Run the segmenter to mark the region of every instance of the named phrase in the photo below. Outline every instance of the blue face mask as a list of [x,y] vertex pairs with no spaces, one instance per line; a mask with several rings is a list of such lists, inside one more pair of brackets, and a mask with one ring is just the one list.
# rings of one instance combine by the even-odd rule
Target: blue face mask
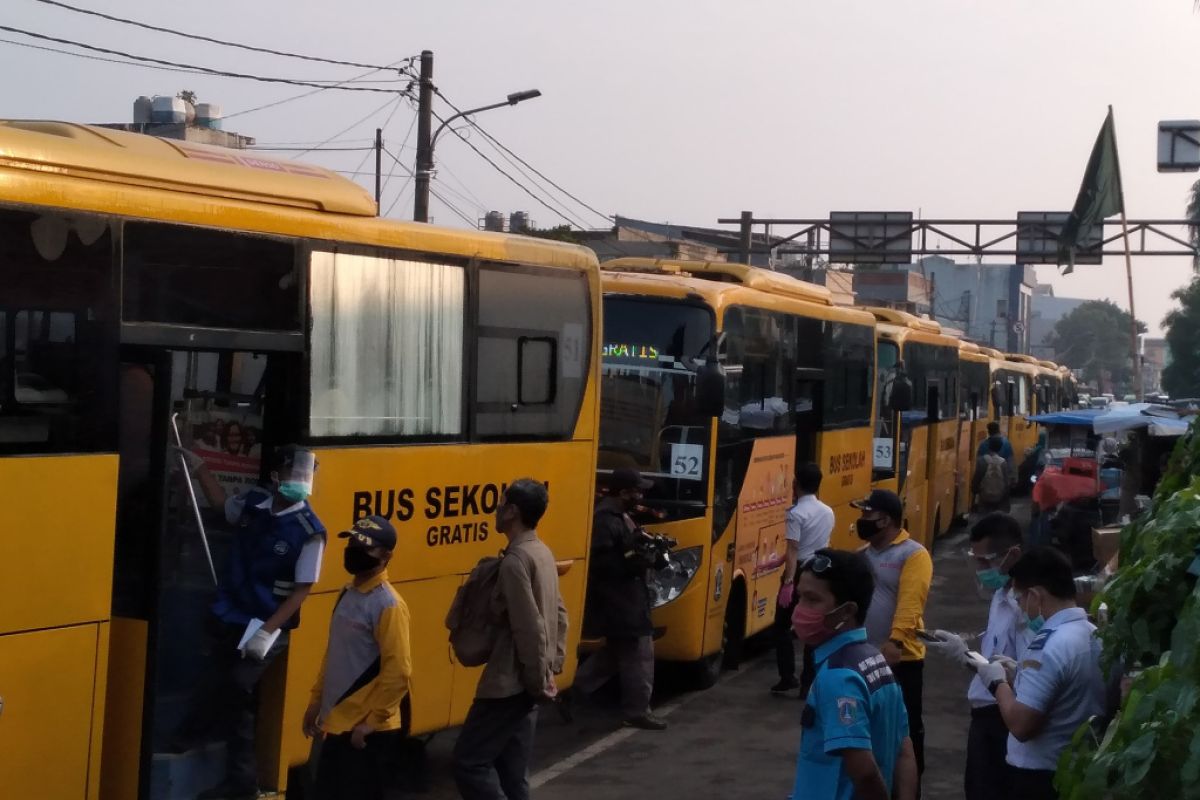
[[1021,606],[1021,616],[1022,622],[1030,632],[1036,634],[1041,631],[1044,626],[1046,621],[1044,617],[1040,612],[1037,616],[1030,617],[1023,603]]
[[309,495],[308,483],[304,482],[285,481],[280,483],[278,493],[287,500],[297,503],[306,500]]
[[1003,589],[1007,585],[1009,580],[1007,576],[1001,573],[998,568],[994,567],[977,571],[976,576],[981,586],[990,591],[995,591]]

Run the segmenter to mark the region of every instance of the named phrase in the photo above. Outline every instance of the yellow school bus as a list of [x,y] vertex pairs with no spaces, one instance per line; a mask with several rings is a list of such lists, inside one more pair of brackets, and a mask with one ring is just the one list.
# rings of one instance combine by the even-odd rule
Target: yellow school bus
[[1063,410],[1067,407],[1065,389],[1062,370],[1056,363],[1048,360],[1039,360],[1037,364],[1038,368],[1035,391],[1036,413],[1040,414]]
[[598,263],[590,250],[558,243],[381,220],[363,189],[321,168],[64,122],[0,121],[0,485],[5,488],[0,517],[0,793],[11,798],[141,800],[191,796],[220,779],[220,744],[170,756],[162,752],[211,662],[202,628],[232,533],[210,509],[196,509],[173,461],[174,428],[229,490],[260,481],[272,448],[294,440],[316,448],[319,463],[312,503],[331,533],[324,568],[285,656],[264,679],[258,723],[259,784],[284,790],[290,768],[308,759],[299,725],[320,660],[334,601],[345,580],[336,533],[370,512],[394,519],[400,536],[390,575],[412,612],[414,667],[411,718],[414,732],[441,730],[464,719],[478,674],[452,662],[443,620],[453,594],[475,562],[504,546],[493,517],[504,484],[524,475],[548,482],[551,504],[539,531],[560,560],[561,587],[571,615],[571,653],[579,636],[591,515],[598,409],[600,290]]
[[990,358],[982,352],[979,346],[968,342],[959,342],[959,411],[960,427],[958,453],[955,510],[958,517],[963,520],[970,513],[972,500],[971,486],[978,450],[987,435],[987,425],[991,419],[990,400]]
[[1002,430],[1008,438],[1013,449],[1015,465],[1019,467],[1027,450],[1036,444],[1037,428],[1028,418],[1036,413],[1036,380],[1040,371],[1036,358],[1022,354],[1003,354],[1001,359],[992,359],[993,380],[999,380],[1006,420],[1002,422]]
[[[959,381],[959,341],[942,333],[940,324],[894,309],[870,307],[877,324],[876,454],[873,485],[898,492],[905,505],[905,526],[914,539],[927,545],[949,528],[955,516],[959,431],[958,391]],[[898,412],[890,407],[896,381],[905,379],[912,385],[911,409]],[[880,450],[889,441],[896,442],[890,458],[882,457]]]
[[[790,505],[796,460],[815,460],[825,473],[819,497],[836,511],[833,547],[852,547],[855,513],[848,503],[869,491],[874,348],[872,315],[831,305],[828,290],[775,273],[738,264],[627,259],[604,262],[604,326],[598,478],[615,468],[634,467],[655,482],[644,500],[652,514],[645,527],[678,539],[675,570],[656,576],[653,622],[663,632],[655,647],[658,659],[693,663],[700,685],[712,685],[724,663],[736,662],[744,638],[768,628],[773,621],[785,546],[785,515]],[[713,370],[718,370],[716,397],[711,397]]]

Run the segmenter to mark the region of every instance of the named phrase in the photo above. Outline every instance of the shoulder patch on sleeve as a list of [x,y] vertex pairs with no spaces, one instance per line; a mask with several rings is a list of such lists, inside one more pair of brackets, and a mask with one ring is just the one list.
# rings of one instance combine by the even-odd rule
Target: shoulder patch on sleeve
[[838,697],[836,702],[838,711],[838,718],[840,723],[844,726],[849,726],[855,724],[858,714],[858,699],[851,697]]
[[1037,634],[1027,647],[1027,651],[1039,650],[1043,650],[1048,640],[1054,631],[1052,630],[1044,630]]

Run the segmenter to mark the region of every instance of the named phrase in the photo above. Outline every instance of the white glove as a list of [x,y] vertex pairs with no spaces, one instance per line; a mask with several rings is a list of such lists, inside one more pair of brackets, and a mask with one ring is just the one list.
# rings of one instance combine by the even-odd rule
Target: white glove
[[249,657],[257,661],[263,661],[271,647],[277,637],[268,633],[260,627],[251,637],[247,642],[244,649],[244,655]]
[[985,687],[990,689],[994,682],[1006,682],[1009,680],[1005,664],[1000,659],[986,664],[977,665],[977,673],[982,682]]
[[172,447],[172,459],[175,464],[179,463],[180,457],[182,457],[186,465],[189,472],[193,475],[205,466],[203,458],[188,449],[181,447]]
[[956,662],[966,665],[965,655],[969,649],[963,638],[955,633],[940,629],[929,632],[939,640],[935,642],[926,641],[926,645],[928,649]]
[[1017,662],[1013,659],[1007,656],[1001,655],[993,656],[993,662],[1003,665],[1006,675],[1006,680],[1011,684],[1014,682],[1017,669]]

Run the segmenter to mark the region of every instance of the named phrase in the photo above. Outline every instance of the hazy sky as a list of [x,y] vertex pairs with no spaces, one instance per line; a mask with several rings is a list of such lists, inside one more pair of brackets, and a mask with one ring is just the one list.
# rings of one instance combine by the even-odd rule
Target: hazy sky
[[[1107,105],[1115,106],[1129,218],[1181,218],[1193,176],[1156,173],[1155,130],[1158,119],[1200,118],[1200,17],[1190,0],[652,0],[482,2],[373,0],[209,0],[202,4],[154,0],[67,0],[73,4],[221,38],[286,50],[369,63],[389,63],[428,48],[436,53],[435,83],[461,108],[493,102],[518,89],[539,88],[544,97],[478,117],[485,129],[552,179],[600,211],[704,226],[747,209],[759,215],[824,217],[832,210],[910,210],[931,217],[1013,217],[1018,210],[1069,209]],[[0,66],[7,77],[2,116],[94,121],[128,121],[134,97],[191,89],[229,114],[302,93],[305,89],[94,62],[0,43]],[[149,56],[263,75],[342,81],[359,71],[246,53],[79,16],[32,0],[4,0],[0,24]],[[323,141],[386,102],[385,95],[331,91],[229,120],[226,127],[271,143]],[[436,187],[472,219],[488,209],[528,210],[541,227],[562,223],[450,135],[439,143]],[[1168,294],[1191,277],[1187,259],[1135,259],[1137,311],[1153,330],[1171,305]],[[1127,301],[1123,261],[1116,259],[1060,278],[1050,266],[1038,270],[1060,295]],[[411,215],[411,186],[397,169],[382,203],[398,217]],[[302,157],[346,172],[357,170],[366,152],[322,152]],[[388,108],[339,137],[340,146],[361,146],[388,117]],[[406,103],[391,118],[384,136],[395,153],[415,117]],[[432,210],[439,224],[465,224],[436,199]],[[599,228],[603,220],[572,203],[572,218]],[[31,41],[2,31],[0,39]]]

